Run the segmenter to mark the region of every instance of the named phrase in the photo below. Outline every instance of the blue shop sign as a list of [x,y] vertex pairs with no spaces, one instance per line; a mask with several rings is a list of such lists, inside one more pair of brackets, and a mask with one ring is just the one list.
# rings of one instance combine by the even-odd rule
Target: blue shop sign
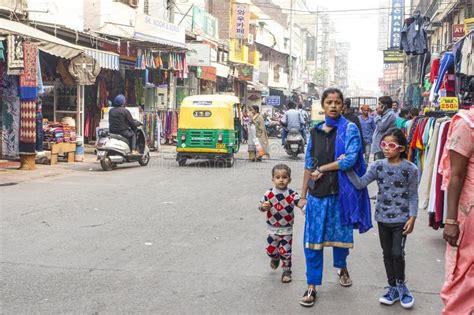
[[281,105],[280,96],[267,96],[266,99],[266,104],[271,106],[275,106],[276,107]]

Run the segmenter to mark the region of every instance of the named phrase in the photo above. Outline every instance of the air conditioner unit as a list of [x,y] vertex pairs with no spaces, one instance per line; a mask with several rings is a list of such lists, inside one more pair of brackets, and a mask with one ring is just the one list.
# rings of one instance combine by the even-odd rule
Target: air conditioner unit
[[249,45],[253,45],[254,43],[254,36],[253,34],[249,34],[248,37],[248,43]]

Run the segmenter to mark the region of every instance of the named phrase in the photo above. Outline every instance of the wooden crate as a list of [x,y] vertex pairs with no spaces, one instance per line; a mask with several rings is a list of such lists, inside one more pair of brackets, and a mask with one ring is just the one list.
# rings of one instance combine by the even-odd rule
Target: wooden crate
[[45,145],[45,149],[49,149],[51,152],[51,159],[50,164],[52,165],[57,163],[58,161],[58,157],[59,155],[63,155],[67,157],[67,162],[74,162],[75,160],[76,143],[47,143],[49,144]]

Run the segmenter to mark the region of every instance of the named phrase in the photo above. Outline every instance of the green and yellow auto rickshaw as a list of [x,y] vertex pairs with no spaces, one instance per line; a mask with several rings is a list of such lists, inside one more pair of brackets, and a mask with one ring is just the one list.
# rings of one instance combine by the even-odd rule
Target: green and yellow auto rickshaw
[[232,167],[234,163],[234,154],[239,151],[241,140],[241,115],[238,97],[227,95],[197,95],[188,97],[182,101],[179,113],[177,155],[177,161],[180,166],[185,166],[187,159],[204,159],[222,161],[226,167]]

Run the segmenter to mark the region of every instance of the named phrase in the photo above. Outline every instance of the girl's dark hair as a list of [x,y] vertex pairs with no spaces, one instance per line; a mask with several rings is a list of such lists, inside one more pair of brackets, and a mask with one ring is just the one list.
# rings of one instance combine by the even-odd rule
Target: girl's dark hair
[[252,109],[256,111],[258,113],[260,113],[260,109],[258,105],[252,105]]
[[400,153],[400,157],[404,159],[408,158],[407,152],[408,148],[407,146],[408,144],[407,139],[400,128],[392,128],[385,133],[382,138],[381,141],[383,141],[385,137],[390,136],[395,137],[399,145],[404,147],[405,149],[404,151]]
[[278,171],[282,170],[286,171],[289,177],[291,177],[291,169],[288,165],[284,164],[278,164],[274,166],[272,170],[272,178],[275,174],[277,170]]
[[344,97],[342,91],[337,88],[327,88],[323,93],[321,99],[321,104],[324,105],[324,102],[327,97],[331,94],[332,94],[336,93],[341,100],[341,102],[344,102]]

